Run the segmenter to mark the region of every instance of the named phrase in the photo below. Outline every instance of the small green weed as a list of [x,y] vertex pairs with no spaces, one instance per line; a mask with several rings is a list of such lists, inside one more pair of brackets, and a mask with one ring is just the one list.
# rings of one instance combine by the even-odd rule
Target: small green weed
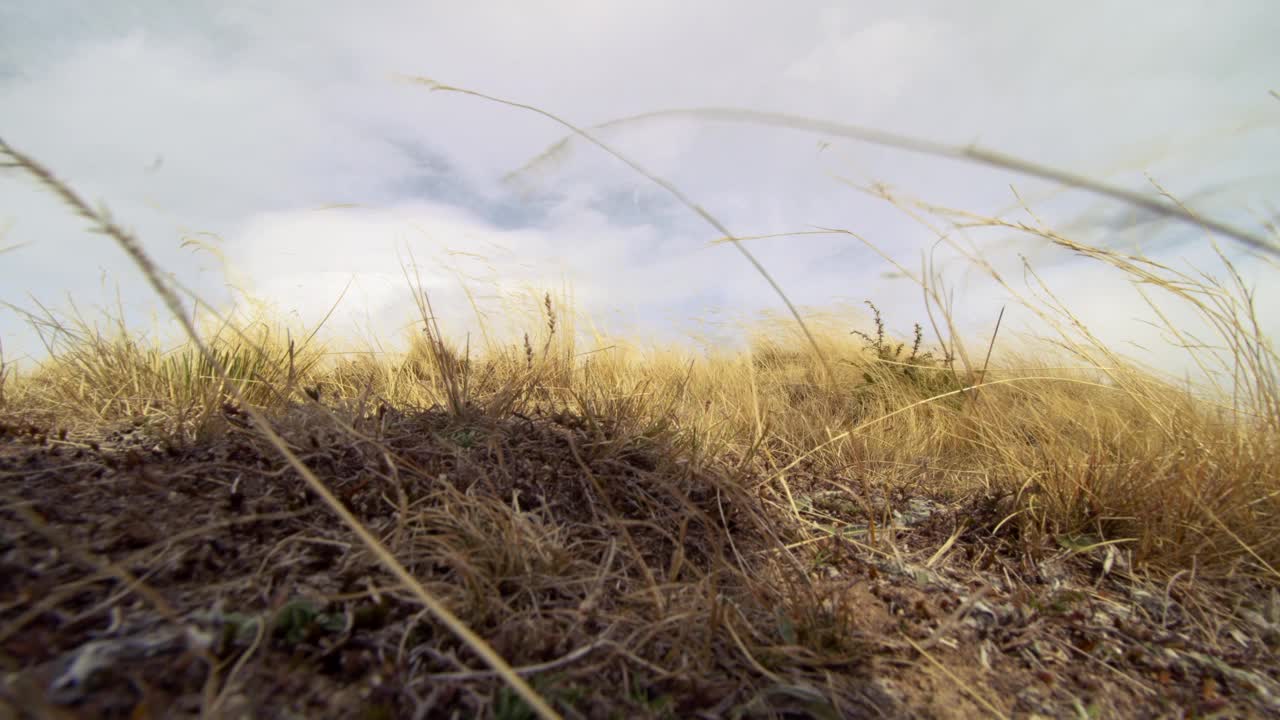
[[342,614],[321,612],[314,603],[305,599],[296,599],[287,603],[276,613],[272,627],[274,635],[292,644],[296,644],[322,634],[341,632],[345,627],[345,619]]
[[[871,300],[864,301],[872,309],[875,332],[871,334],[856,330],[850,332],[864,340],[866,349],[873,352],[877,363],[863,372],[862,378],[868,386],[887,382],[896,383],[913,390],[915,394],[928,397],[950,393],[963,387],[954,369],[954,357],[946,352],[940,358],[930,351],[923,351],[923,328],[919,322],[914,324],[913,339],[909,348],[905,342],[895,343],[888,338],[882,313]],[[947,398],[954,403],[960,403],[960,397]]]

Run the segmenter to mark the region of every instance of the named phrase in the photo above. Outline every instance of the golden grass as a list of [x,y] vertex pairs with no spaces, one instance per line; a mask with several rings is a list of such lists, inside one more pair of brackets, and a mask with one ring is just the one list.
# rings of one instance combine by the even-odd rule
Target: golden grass
[[[1279,450],[1267,393],[1249,410],[1213,404],[1113,357],[1106,368],[1065,369],[1042,360],[1002,353],[977,383],[940,359],[878,334],[874,325],[853,335],[837,318],[810,316],[813,336],[832,365],[829,381],[806,338],[775,323],[763,324],[748,351],[705,355],[679,348],[640,349],[607,337],[580,351],[568,331],[572,313],[546,299],[543,324],[530,329],[529,341],[466,351],[424,332],[401,354],[330,357],[317,343],[291,347],[287,333],[260,322],[215,336],[208,348],[243,389],[241,401],[271,412],[314,397],[329,403],[383,403],[404,409],[436,407],[491,417],[565,411],[602,423],[624,436],[665,433],[697,463],[730,461],[759,487],[783,488],[802,476],[810,491],[913,489],[957,498],[985,494],[1007,495],[1011,522],[1032,546],[1072,535],[1121,542],[1136,562],[1173,570],[1195,564],[1199,572],[1271,572],[1280,562]],[[194,438],[212,430],[233,394],[190,345],[167,350],[62,324],[59,351],[34,372],[9,381],[5,409],[77,431],[140,420]]]
[[[95,211],[44,167],[0,140],[0,152],[11,158],[13,164],[26,171],[61,198],[67,206],[92,224],[95,230],[116,242],[137,265],[173,316],[179,322],[200,358],[216,371],[220,389],[225,388],[248,416],[257,429],[321,499],[400,582],[426,607],[500,675],[540,717],[555,718],[559,716],[494,650],[433,596],[332,493],[326,486],[295,454],[272,427],[265,415],[246,399],[240,383],[233,380],[227,368],[219,360],[217,349],[204,341],[184,312],[179,296],[162,278],[159,271],[134,237],[113,221],[105,211]],[[290,370],[292,374],[293,346],[289,345]],[[255,358],[269,357],[256,348]]]
[[[558,716],[530,685],[431,592],[343,506],[279,435],[299,404],[320,407],[339,431],[360,439],[355,422],[377,408],[444,408],[452,417],[492,419],[564,413],[580,418],[600,446],[621,451],[635,444],[662,448],[674,462],[733,481],[732,491],[776,515],[777,529],[759,522],[749,551],[730,533],[727,567],[747,578],[750,550],[794,548],[841,533],[846,522],[823,505],[833,494],[858,507],[869,526],[869,550],[893,553],[893,536],[877,538],[875,527],[906,496],[930,495],[967,507],[991,507],[984,530],[1020,544],[1030,559],[1065,548],[1082,553],[1120,551],[1132,568],[1166,578],[1188,570],[1200,579],[1253,578],[1270,584],[1280,580],[1280,392],[1276,351],[1262,332],[1250,293],[1226,254],[1219,253],[1226,281],[1072,241],[1042,227],[966,215],[963,222],[1026,232],[1120,270],[1149,292],[1183,302],[1217,333],[1218,352],[1196,351],[1206,339],[1186,337],[1164,314],[1157,317],[1207,369],[1223,370],[1232,381],[1209,396],[1162,379],[1102,345],[1027,268],[1035,294],[1019,293],[974,250],[939,234],[1038,314],[1053,344],[991,354],[996,338],[959,339],[937,276],[896,268],[921,285],[931,311],[911,338],[891,339],[875,306],[871,326],[855,327],[843,316],[803,314],[787,302],[796,324],[760,323],[747,351],[699,353],[680,348],[636,348],[624,338],[584,337],[565,298],[541,297],[529,327],[514,339],[489,335],[476,346],[452,342],[419,289],[421,328],[403,354],[332,355],[314,338],[316,328],[295,334],[268,320],[220,323],[203,334],[184,318],[179,299],[129,234],[86,204],[33,160],[1,144],[13,164],[28,171],[130,254],[183,324],[189,342],[169,349],[150,344],[119,328],[104,334],[84,319],[28,314],[48,342],[51,358],[22,376],[0,364],[0,412],[83,435],[122,423],[149,425],[157,434],[188,440],[216,436],[227,429],[227,406],[248,413],[254,426],[391,573],[452,630],[542,717]],[[645,559],[647,549],[575,444],[575,460],[603,503],[599,520],[616,526],[619,554],[631,554],[654,608],[665,611],[681,559],[659,574]],[[455,519],[475,543],[496,527],[490,559],[499,565],[527,562],[557,531],[513,524],[496,510],[472,507]],[[729,611],[714,609],[748,665],[777,680],[753,655],[760,647],[739,636]],[[928,222],[956,221],[950,210],[902,202],[882,188],[865,188]],[[1251,234],[1205,222],[1256,249],[1271,247]],[[754,261],[742,241],[687,199],[686,202]],[[482,597],[492,568],[478,571],[472,596]],[[970,153],[979,160],[1021,168],[1008,157]],[[1166,216],[1195,220],[1186,211],[1161,204]],[[519,553],[505,544],[524,536]],[[1063,369],[1064,355],[1079,367]],[[928,563],[947,552],[955,536]]]

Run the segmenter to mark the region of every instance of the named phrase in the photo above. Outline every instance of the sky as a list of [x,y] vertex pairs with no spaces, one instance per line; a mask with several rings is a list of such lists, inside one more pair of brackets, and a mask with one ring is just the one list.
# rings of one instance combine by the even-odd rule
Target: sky
[[[605,330],[668,341],[693,333],[732,345],[742,333],[726,319],[785,312],[781,300],[749,262],[693,211],[615,157],[578,139],[552,159],[528,165],[570,131],[545,115],[464,94],[431,90],[404,78],[419,77],[534,106],[584,128],[657,111],[715,107],[787,114],[962,146],[975,145],[1150,194],[1153,179],[1197,212],[1255,230],[1276,212],[1280,178],[1280,82],[1280,7],[1273,0],[1033,3],[1000,0],[830,3],[735,0],[616,2],[196,2],[28,3],[5,0],[0,8],[0,138],[37,159],[135,232],[163,269],[219,309],[251,297],[302,323],[315,323],[342,297],[325,329],[335,337],[376,336],[391,342],[412,325],[416,311],[405,272],[412,262],[443,326],[456,335],[476,328],[468,294],[500,325],[499,298],[518,292],[571,291],[575,308]],[[673,185],[739,236],[772,235],[824,227],[848,230],[914,270],[939,239],[931,228],[859,188],[881,182],[904,198],[1022,221],[1034,214],[1074,238],[1192,269],[1221,273],[1205,230],[1151,217],[1120,203],[1006,171],[869,144],[836,135],[734,122],[686,111],[609,125],[597,137]],[[44,349],[20,310],[123,310],[133,327],[154,328],[159,304],[120,251],[17,172],[0,170],[0,249],[0,339],[6,359],[41,358]],[[973,230],[963,236],[1021,286],[1021,258],[1101,337],[1163,369],[1183,371],[1187,360],[1162,348],[1149,311],[1120,275],[1025,234]],[[796,305],[829,309],[874,300],[895,332],[927,320],[919,289],[852,235],[805,235],[746,242]],[[945,246],[939,252],[962,330],[988,334],[1008,296],[981,273],[948,259]],[[1218,238],[1266,303],[1276,269]],[[1044,330],[1025,314],[1013,313],[1007,327]],[[1280,329],[1274,313],[1262,312],[1266,327]]]

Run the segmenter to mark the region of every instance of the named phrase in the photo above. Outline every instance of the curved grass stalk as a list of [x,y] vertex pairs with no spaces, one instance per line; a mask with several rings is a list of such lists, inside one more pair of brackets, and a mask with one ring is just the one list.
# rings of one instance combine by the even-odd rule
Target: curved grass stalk
[[239,382],[234,382],[221,362],[199,335],[175,291],[164,282],[159,269],[134,237],[111,218],[105,208],[95,210],[46,168],[0,139],[0,153],[12,159],[10,166],[22,169],[53,193],[78,215],[90,222],[94,231],[112,238],[138,267],[205,360],[213,367],[257,429],[300,475],[315,493],[358,538],[365,547],[438,619],[476,653],[543,719],[556,719],[560,717],[515,671],[496,651],[426,589],[390,552],[329,490],[324,484],[288,447],[260,411],[244,401]]

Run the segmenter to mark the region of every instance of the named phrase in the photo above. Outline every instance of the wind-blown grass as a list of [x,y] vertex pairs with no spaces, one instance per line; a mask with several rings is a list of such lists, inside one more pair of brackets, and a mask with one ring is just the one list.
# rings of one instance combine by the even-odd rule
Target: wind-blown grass
[[[827,713],[859,696],[860,675],[826,670],[858,666],[870,651],[816,571],[851,544],[868,557],[904,557],[900,516],[919,497],[952,507],[954,526],[925,563],[985,568],[988,539],[1032,569],[1050,557],[1104,555],[1105,574],[1119,561],[1132,579],[1192,576],[1206,588],[1280,584],[1280,366],[1248,287],[1226,255],[1219,253],[1225,280],[1082,244],[1045,228],[965,215],[962,222],[1030,234],[1125,273],[1151,297],[1158,294],[1189,306],[1218,337],[1193,337],[1150,302],[1159,321],[1220,385],[1202,392],[1163,379],[1106,347],[1027,266],[1030,290],[1015,288],[976,251],[943,231],[939,236],[1039,318],[1050,342],[1013,349],[1007,339],[958,337],[951,301],[930,269],[896,269],[921,286],[929,310],[909,337],[893,338],[877,305],[865,323],[840,313],[802,313],[774,283],[793,318],[758,323],[743,352],[637,347],[626,338],[584,337],[571,303],[548,294],[540,298],[523,333],[459,342],[415,286],[422,325],[402,354],[336,355],[310,330],[295,332],[267,317],[250,322],[222,319],[206,334],[185,318],[181,301],[135,239],[30,158],[0,143],[11,164],[31,174],[132,257],[184,327],[188,341],[165,349],[117,328],[105,334],[81,318],[29,313],[51,353],[37,369],[15,377],[0,363],[0,414],[42,426],[26,433],[98,449],[95,433],[123,422],[174,448],[235,438],[250,428],[340,520],[385,572],[491,669],[438,672],[435,677],[468,682],[500,677],[507,687],[469,706],[518,717],[526,706],[546,718],[559,714],[524,676],[568,665],[607,645],[617,651],[616,676],[652,689],[678,676],[693,683],[671,692],[699,697],[705,678],[731,679],[759,699],[780,692]],[[389,489],[377,499],[396,505],[394,526],[375,533],[352,510],[355,489],[340,497],[303,456],[325,456],[325,444],[345,446]],[[512,653],[551,642],[552,632],[578,632],[602,603],[612,624],[589,644],[517,668],[471,627],[485,628]],[[952,210],[902,202],[882,188],[863,188],[944,230],[958,218]],[[668,184],[664,184],[757,265],[745,243]],[[489,455],[464,488],[446,482],[481,448]],[[880,639],[878,647],[929,654],[946,624],[922,644]],[[1262,249],[1270,242],[1219,223],[1203,225]],[[448,566],[447,595],[455,611],[426,582]],[[1013,167],[1003,155],[950,153]],[[423,469],[443,457],[456,464],[434,476]],[[544,492],[541,516],[520,494]],[[1161,213],[1184,220],[1196,219],[1161,203]],[[511,495],[485,496],[493,484]]]

